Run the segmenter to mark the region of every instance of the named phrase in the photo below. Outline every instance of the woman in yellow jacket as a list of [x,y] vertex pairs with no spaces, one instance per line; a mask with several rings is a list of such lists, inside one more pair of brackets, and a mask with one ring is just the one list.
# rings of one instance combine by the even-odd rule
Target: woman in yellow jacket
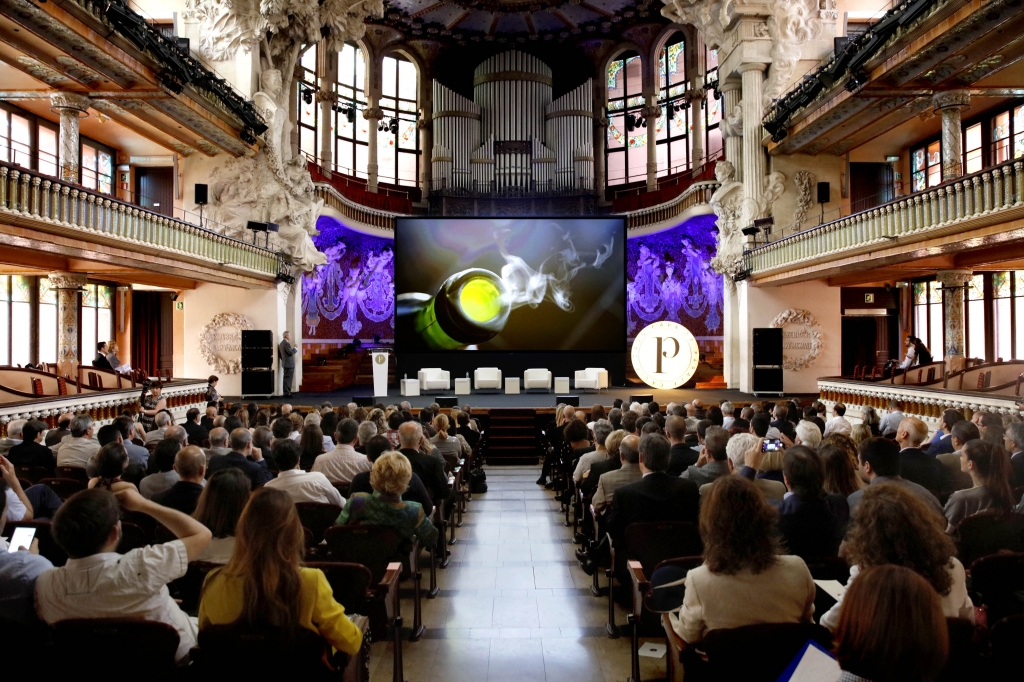
[[335,649],[350,655],[356,654],[362,646],[362,632],[345,613],[344,607],[334,600],[332,588],[321,570],[302,567],[304,535],[295,505],[288,494],[279,490],[261,488],[251,496],[238,522],[235,547],[231,560],[222,568],[211,572],[205,581],[199,613],[199,630],[216,625],[265,626],[279,627],[286,631],[299,627],[317,632]]

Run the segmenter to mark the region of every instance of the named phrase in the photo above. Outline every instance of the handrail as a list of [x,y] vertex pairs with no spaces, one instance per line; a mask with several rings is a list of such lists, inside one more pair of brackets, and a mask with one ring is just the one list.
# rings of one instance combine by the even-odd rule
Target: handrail
[[683,192],[671,200],[659,205],[625,213],[628,229],[635,229],[663,222],[676,217],[691,207],[701,204],[706,204],[710,202],[711,197],[720,185],[718,181],[706,181],[692,184]]
[[327,206],[333,208],[352,220],[368,225],[388,230],[394,230],[395,221],[396,217],[407,214],[394,214],[369,208],[356,203],[346,197],[331,184],[323,182],[313,182],[314,190]]
[[276,252],[223,235],[195,225],[136,206],[78,185],[26,169],[16,164],[0,161],[0,215],[7,213],[23,215],[46,222],[71,226],[92,233],[152,247],[263,275],[277,275],[282,256]]
[[825,257],[898,240],[902,237],[927,238],[929,232],[941,227],[962,227],[962,223],[998,212],[1024,207],[1024,161],[1017,158],[937,186],[788,236],[744,252],[745,267],[754,274],[792,266],[809,260],[820,261]]

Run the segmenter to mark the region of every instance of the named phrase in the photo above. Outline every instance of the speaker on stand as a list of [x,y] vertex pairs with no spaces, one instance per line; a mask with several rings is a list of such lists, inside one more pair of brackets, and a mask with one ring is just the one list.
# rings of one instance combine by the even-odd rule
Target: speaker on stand
[[821,213],[820,224],[824,224],[824,207],[830,200],[830,182],[817,182],[817,203],[819,203],[821,207]]
[[273,366],[274,348],[272,330],[243,330],[241,334],[242,398],[251,397],[270,397],[274,395],[275,381],[275,374]]
[[779,328],[754,328],[753,335],[752,392],[755,396],[767,394],[783,395],[783,330]]

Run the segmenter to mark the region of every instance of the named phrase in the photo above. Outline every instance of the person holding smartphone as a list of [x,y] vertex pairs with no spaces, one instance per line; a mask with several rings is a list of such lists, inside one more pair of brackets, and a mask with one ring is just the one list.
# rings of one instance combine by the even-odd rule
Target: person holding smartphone
[[[46,570],[54,568],[48,559],[38,555],[38,541],[32,537],[34,529],[18,527],[9,539],[0,538],[0,612],[3,620],[26,625],[39,622],[34,606],[34,590],[37,577]],[[7,497],[7,484],[5,480],[0,480],[0,528],[6,527]]]

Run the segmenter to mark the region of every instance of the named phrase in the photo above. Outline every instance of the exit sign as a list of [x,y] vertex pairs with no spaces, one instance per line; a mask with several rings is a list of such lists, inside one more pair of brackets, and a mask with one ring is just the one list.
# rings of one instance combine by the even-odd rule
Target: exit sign
[[184,309],[184,302],[182,301],[175,301],[175,310],[178,311],[183,311]]

